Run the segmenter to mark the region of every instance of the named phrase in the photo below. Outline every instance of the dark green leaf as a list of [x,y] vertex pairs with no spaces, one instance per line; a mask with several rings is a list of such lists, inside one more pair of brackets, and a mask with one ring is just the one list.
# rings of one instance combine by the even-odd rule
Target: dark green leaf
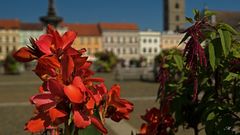
[[185,17],[185,18],[189,23],[193,23],[193,19],[188,17]]
[[238,32],[231,26],[225,23],[221,23],[219,24],[221,29],[224,29],[230,32],[235,35],[239,34],[239,32]]
[[208,17],[209,17],[216,14],[215,12],[207,10],[205,10],[204,13],[205,16]]
[[216,67],[215,62],[216,64],[215,56],[215,52],[213,44],[210,42],[208,48],[209,54],[209,58],[210,64],[214,72],[215,69],[215,65]]
[[210,112],[212,113],[209,113],[207,117],[207,121],[213,120],[215,117],[216,116],[214,112]]
[[225,30],[219,29],[218,28],[218,32],[220,36],[221,42],[222,47],[225,58],[228,54],[230,49],[231,43],[231,37],[230,32]]
[[182,71],[183,67],[183,62],[182,57],[178,55],[175,55],[173,56],[179,70]]
[[182,44],[190,35],[187,33],[186,33],[178,45]]

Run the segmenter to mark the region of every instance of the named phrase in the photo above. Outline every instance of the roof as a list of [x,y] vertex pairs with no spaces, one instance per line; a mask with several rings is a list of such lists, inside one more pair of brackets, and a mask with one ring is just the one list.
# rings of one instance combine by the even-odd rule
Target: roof
[[0,29],[18,29],[20,26],[20,21],[17,19],[1,19],[0,22]]
[[101,34],[100,30],[97,24],[85,24],[76,23],[72,24],[65,24],[63,25],[69,28],[67,29],[77,32],[78,36],[100,36]]
[[101,30],[124,30],[137,31],[138,29],[138,28],[137,24],[131,23],[99,23],[99,26]]
[[216,22],[223,22],[228,24],[234,27],[238,27],[240,23],[240,12],[234,11],[236,12],[232,11],[214,11],[216,14]]
[[22,30],[43,30],[43,25],[40,23],[21,23],[20,28]]

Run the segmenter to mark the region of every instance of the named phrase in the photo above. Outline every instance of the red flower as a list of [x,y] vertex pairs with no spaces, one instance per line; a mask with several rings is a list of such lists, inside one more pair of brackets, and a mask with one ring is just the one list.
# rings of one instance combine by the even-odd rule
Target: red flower
[[130,102],[124,99],[121,99],[120,96],[120,86],[118,85],[113,85],[111,89],[108,93],[107,110],[106,114],[106,118],[110,118],[115,121],[118,122],[122,119],[129,119],[129,113],[133,111],[133,104]]
[[62,36],[54,29],[49,25],[47,28],[47,34],[42,35],[38,40],[31,39],[31,46],[22,48],[15,53],[14,52],[14,57],[21,62],[27,62],[36,59],[37,63],[36,67],[33,71],[40,77],[43,82],[39,89],[39,93],[31,97],[30,102],[35,105],[36,111],[33,118],[28,121],[25,127],[25,129],[31,132],[38,132],[42,131],[47,132],[49,131],[53,134],[59,134],[59,124],[65,123],[66,128],[76,131],[70,131],[73,133],[80,129],[83,129],[92,124],[102,133],[106,134],[107,130],[103,124],[105,113],[106,111],[106,116],[116,121],[120,121],[122,118],[129,119],[129,114],[133,109],[133,105],[128,101],[120,98],[120,88],[118,85],[114,85],[108,93],[104,83],[104,79],[91,76],[95,73],[90,68],[92,62],[87,61],[87,57],[82,56],[86,51],[86,49],[77,50],[71,47],[71,45],[76,37],[76,33],[71,31],[67,32]]
[[147,123],[142,124],[139,135],[167,135],[167,128],[172,128],[173,126],[174,120],[171,115],[167,114],[165,114],[160,110],[156,108],[152,108],[151,110],[147,110],[147,112],[143,117],[142,115],[142,119],[146,121]]

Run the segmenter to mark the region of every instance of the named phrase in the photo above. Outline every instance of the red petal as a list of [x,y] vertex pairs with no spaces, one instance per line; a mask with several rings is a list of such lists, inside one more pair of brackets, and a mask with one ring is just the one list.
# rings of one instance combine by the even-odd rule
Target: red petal
[[51,79],[49,81],[48,79],[48,83],[47,81],[49,91],[55,96],[64,97],[65,96],[64,92],[64,88],[63,84],[59,83],[57,80]]
[[35,117],[28,121],[28,122],[25,126],[25,130],[28,130],[30,132],[39,132],[45,129],[44,122],[46,121],[42,119],[41,118],[37,116]]
[[43,34],[45,35],[40,36],[39,40],[35,41],[35,42],[39,49],[40,50],[45,54],[49,55],[52,54],[51,49],[50,49],[52,44],[52,40],[53,40],[52,36],[48,34]]
[[80,77],[76,76],[73,81],[73,85],[79,88],[81,92],[85,92],[86,90],[86,88],[82,81],[82,79]]
[[63,55],[61,63],[62,67],[62,77],[64,82],[68,81],[69,80],[74,69],[74,63],[72,57],[68,55]]
[[91,117],[91,121],[98,130],[105,134],[109,133],[108,132],[107,130],[102,123],[103,122],[100,122],[97,118],[93,117]]
[[89,118],[90,117],[88,117],[83,114],[81,114],[83,113],[75,110],[73,114],[73,116],[74,124],[79,128],[85,128],[91,124],[91,122]]
[[75,86],[70,84],[71,85],[65,86],[64,87],[64,92],[71,102],[76,103],[82,103],[84,100],[83,96],[84,97],[83,93],[81,93],[80,89]]
[[52,122],[53,122],[58,118],[64,117],[68,114],[66,112],[59,110],[55,108],[53,108],[49,110],[49,114]]
[[48,25],[47,29],[47,33],[52,35],[53,37],[53,41],[54,43],[53,44],[55,45],[55,49],[57,50],[61,48],[62,48],[63,42],[61,37],[59,33],[58,34],[58,30],[57,32],[51,25]]
[[33,61],[31,60],[38,58],[34,55],[33,54],[32,50],[26,47],[24,47],[18,50],[18,51],[13,54],[14,58],[18,61],[22,62],[26,62]]
[[34,104],[35,104],[35,105],[38,109],[42,111],[46,111],[51,108],[55,107],[56,105],[55,101],[53,99],[53,95],[52,97],[51,93],[42,93],[31,97],[30,101]]
[[76,33],[72,31],[67,31],[67,33],[66,31],[62,37],[63,44],[62,49],[68,48],[73,42],[74,41],[76,37]]

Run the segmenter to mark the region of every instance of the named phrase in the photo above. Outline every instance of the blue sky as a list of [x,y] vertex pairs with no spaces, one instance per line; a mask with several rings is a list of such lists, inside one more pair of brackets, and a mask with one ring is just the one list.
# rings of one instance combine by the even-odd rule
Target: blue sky
[[[162,10],[162,0],[56,0],[57,14],[60,16],[64,17],[65,22],[95,23],[100,22],[126,22],[137,23],[141,29],[145,29],[150,28],[156,30],[162,30],[163,21],[162,18],[163,11]],[[46,15],[47,9],[48,0],[0,0],[0,18],[10,18],[12,19],[17,18],[24,22],[38,22],[39,15],[40,16]],[[209,9],[222,10],[236,11],[240,11],[240,0],[186,0],[186,16],[192,17],[192,8],[203,9],[204,5],[207,5]]]

